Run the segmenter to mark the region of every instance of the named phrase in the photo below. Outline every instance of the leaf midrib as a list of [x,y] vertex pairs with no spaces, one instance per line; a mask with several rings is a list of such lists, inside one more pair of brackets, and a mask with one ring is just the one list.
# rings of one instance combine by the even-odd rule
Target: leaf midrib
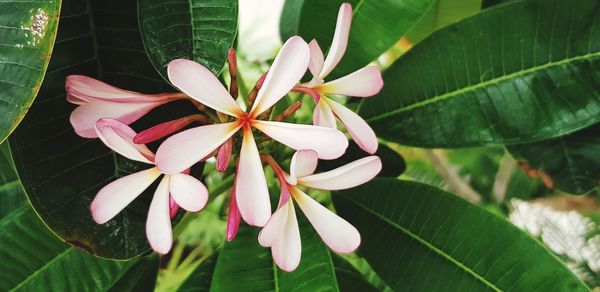
[[459,261],[439,248],[405,228],[385,217],[381,215],[365,205],[361,203],[349,199],[342,196],[345,200],[354,204],[364,209],[370,213],[401,231],[419,243],[423,245],[449,261],[454,264],[461,269],[466,273],[470,275],[495,291],[502,291],[502,290],[468,267],[463,264]]
[[[600,57],[600,51],[596,52],[590,53],[569,58],[566,58],[559,61],[550,62],[523,70],[518,71],[479,83],[461,88],[457,90],[451,91],[444,94],[435,96],[431,98],[405,106],[401,107],[397,109],[367,118],[366,121],[371,121],[369,122],[380,120],[399,113],[411,110],[444,100],[454,96],[460,95],[467,92],[474,91],[478,89],[484,88],[491,84],[497,84],[501,82],[529,74],[530,73],[549,68],[555,67],[582,60],[591,59],[595,57]],[[362,101],[357,111],[360,112],[362,103]]]

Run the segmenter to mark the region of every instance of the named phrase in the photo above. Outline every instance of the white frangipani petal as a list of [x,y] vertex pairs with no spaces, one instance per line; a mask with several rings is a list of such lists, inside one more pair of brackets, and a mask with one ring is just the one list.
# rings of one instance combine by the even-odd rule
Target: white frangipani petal
[[169,197],[169,180],[170,176],[164,176],[154,194],[148,213],[146,224],[146,234],[150,245],[154,251],[161,254],[165,254],[170,251],[172,244],[172,230],[170,218]]
[[330,94],[342,95],[356,97],[367,97],[375,95],[380,91],[383,86],[383,81],[381,71],[375,66],[369,65],[350,74],[335,80],[327,82],[319,86],[318,88],[321,93]]
[[249,225],[256,226],[264,226],[268,220],[271,214],[271,207],[267,184],[259,154],[252,132],[250,128],[243,129],[243,139],[239,159],[235,187],[236,185],[236,200],[242,217]]
[[267,222],[261,230],[258,236],[258,240],[260,245],[264,247],[270,247],[274,245],[283,233],[285,228],[289,213],[289,209],[288,205],[290,204],[291,200],[287,200],[289,201],[277,209],[271,216]]
[[348,2],[341,5],[339,10],[334,35],[330,49],[325,59],[322,71],[319,77],[323,79],[333,70],[340,61],[344,54],[347,46],[349,35],[352,19],[352,7]]
[[267,74],[264,82],[257,95],[256,99],[250,112],[256,117],[272,106],[290,91],[300,80],[305,73],[310,59],[310,49],[304,40],[298,36],[294,36],[287,40],[279,52]]
[[310,71],[313,76],[313,81],[310,82],[318,84],[323,83],[323,80],[319,78],[320,73],[323,67],[324,59],[323,53],[316,39],[314,39],[309,43],[310,53],[310,61],[308,67]]
[[331,211],[320,204],[297,188],[293,188],[292,194],[299,206],[319,235],[329,248],[338,253],[349,253],[354,251],[360,244],[361,240],[360,235],[357,229],[345,220],[335,214]]
[[148,95],[132,91],[121,89],[96,79],[87,76],[79,75],[69,75],[66,79],[65,85],[67,93],[67,100],[72,103],[80,105],[96,100],[100,101],[115,102],[147,102],[156,101],[156,97],[161,98],[161,95]]
[[381,159],[376,156],[370,156],[355,161],[329,171],[304,177],[298,178],[298,184],[311,188],[329,190],[337,190],[351,188],[367,182],[376,176],[380,171],[382,167]]
[[105,145],[114,151],[130,159],[146,163],[153,164],[154,153],[143,144],[135,144],[132,139],[136,136],[136,132],[128,126],[114,119],[101,119],[96,124],[96,129],[97,135]]
[[90,210],[94,221],[100,224],[106,223],[124,209],[128,205],[160,176],[160,171],[156,168],[152,168],[146,170],[131,174],[116,180],[107,185],[100,190],[90,205]]
[[179,173],[201,160],[221,145],[235,133],[241,127],[235,122],[229,123],[215,124],[193,128],[172,136],[162,143],[157,151],[155,162],[161,171],[168,174]]
[[298,224],[295,211],[292,200],[289,200],[283,208],[289,209],[282,232],[279,235],[275,242],[271,247],[272,255],[274,260],[278,267],[285,271],[290,272],[296,269],[299,264],[301,256],[301,241]]
[[377,150],[379,144],[375,133],[365,120],[354,112],[340,104],[328,99],[327,102],[333,111],[345,126],[347,131],[360,148],[370,154],[374,154]]
[[184,209],[191,212],[195,212],[201,210],[206,204],[208,200],[208,191],[204,184],[190,175],[178,173],[180,174],[170,174],[170,191],[171,195],[177,204]]
[[318,157],[317,153],[313,150],[309,150],[303,149],[295,152],[291,160],[290,167],[290,179],[293,181],[287,181],[291,184],[297,184],[297,177],[303,177],[312,174],[316,169],[318,161]]
[[317,126],[268,121],[262,121],[258,120],[254,122],[254,127],[260,130],[272,138],[289,147],[296,150],[309,149],[316,151],[320,159],[334,159],[340,157],[345,151],[348,145],[348,141],[342,132],[335,129]]
[[313,113],[313,124],[319,126],[326,127],[334,129],[337,129],[336,120],[333,112],[331,108],[325,99],[325,97],[321,97],[316,106]]
[[110,118],[115,119],[127,125],[132,123],[140,118],[161,104],[159,103],[127,103],[105,102],[89,102],[78,107],[70,114],[70,121],[76,133],[80,136],[86,138],[96,138],[97,136],[95,124],[99,119],[106,118]]
[[200,64],[190,60],[182,59],[177,59],[170,62],[168,66],[168,72],[169,80],[180,90],[199,102],[213,109],[235,117],[239,116],[243,112],[239,106],[231,96],[227,90],[212,73],[212,72]]

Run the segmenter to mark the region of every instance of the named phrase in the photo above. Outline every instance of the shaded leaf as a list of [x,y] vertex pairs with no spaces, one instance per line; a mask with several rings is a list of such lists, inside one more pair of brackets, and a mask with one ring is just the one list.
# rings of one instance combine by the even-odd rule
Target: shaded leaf
[[57,31],[61,1],[27,1],[10,0],[0,2],[0,144],[4,141],[24,117],[32,103],[41,85],[51,54]]
[[[396,177],[403,173],[406,168],[406,164],[401,155],[384,144],[379,144],[378,150],[374,155],[378,156],[382,161],[382,171],[376,176],[383,177]],[[321,160],[318,164],[318,171],[324,171],[331,170],[346,164],[370,155],[358,147],[356,143],[350,143],[349,146],[343,156],[334,160]]]
[[140,28],[145,47],[152,63],[161,74],[167,79],[166,67],[171,60],[181,58],[195,60],[208,68],[215,74],[219,74],[227,58],[228,49],[232,46],[236,35],[237,27],[238,1],[234,0],[178,0],[165,2],[160,0],[139,0],[138,4]]
[[424,147],[464,147],[488,144],[522,143],[560,136],[600,121],[600,78],[597,72],[600,61],[600,19],[600,2],[593,0],[578,1],[576,6],[569,0],[532,0],[513,2],[486,10],[472,17],[438,31],[412,49],[384,73],[385,88],[378,96],[364,100],[358,111],[372,126],[381,138],[403,144]]
[[537,242],[503,219],[463,200],[454,195],[424,184],[387,178],[379,178],[357,188],[334,193],[334,202],[339,213],[357,227],[361,233],[363,240],[359,253],[365,257],[380,277],[394,290],[421,291],[506,291],[510,290],[525,291],[588,291],[585,285],[565,266]]

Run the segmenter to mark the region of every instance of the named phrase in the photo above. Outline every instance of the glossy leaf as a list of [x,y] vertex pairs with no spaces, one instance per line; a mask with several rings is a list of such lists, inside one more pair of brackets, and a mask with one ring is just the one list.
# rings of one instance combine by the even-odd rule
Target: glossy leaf
[[592,190],[600,184],[600,135],[600,125],[596,125],[580,131],[554,139],[526,144],[515,145],[508,147],[509,152],[517,159],[522,160],[527,163],[529,168],[537,169],[537,171],[549,176],[552,183],[555,187],[563,191],[574,194],[583,194]]
[[39,89],[50,58],[57,31],[61,1],[26,1],[0,1],[0,144],[4,141],[24,117],[32,103]]
[[[323,50],[327,51],[333,38],[338,11],[341,4],[345,2],[351,3],[353,7],[353,17],[347,49],[343,58],[330,77],[330,80],[350,73],[370,63],[390,48],[416,24],[436,0],[336,0],[332,1],[312,0],[304,0],[302,7],[296,11],[300,14],[296,33],[291,30],[287,34],[298,34],[308,41],[316,39]],[[285,18],[294,16],[284,15]]]
[[[397,177],[405,171],[406,167],[406,163],[400,154],[384,144],[379,144],[377,152],[373,155],[380,157],[382,161],[382,169],[377,176],[382,177]],[[333,169],[370,155],[357,146],[357,144],[351,142],[343,156],[334,160],[320,160],[317,167],[318,171],[325,171]]]
[[[145,234],[145,221],[148,208],[155,186],[151,187],[122,212],[106,224],[98,225],[92,220],[89,210],[89,204],[100,188],[119,177],[149,167],[128,160],[112,152],[97,139],[84,139],[75,134],[69,122],[69,116],[74,107],[65,100],[64,81],[68,74],[81,74],[99,78],[116,86],[146,93],[174,91],[153,69],[145,54],[137,26],[135,1],[91,1],[68,0],[63,2],[62,18],[53,56],[43,85],[37,99],[23,123],[11,138],[11,148],[21,180],[32,204],[48,226],[64,240],[102,257],[117,258],[131,258],[149,249]],[[148,120],[163,121],[171,116],[170,105],[155,111],[133,125],[138,131],[149,127]]]
[[593,0],[578,1],[576,6],[569,0],[516,1],[488,9],[472,17],[438,31],[416,46],[384,73],[385,88],[377,97],[365,99],[358,111],[372,126],[380,137],[403,144],[424,147],[463,147],[488,144],[520,143],[556,137],[590,125],[600,120],[600,98],[598,70],[600,62],[600,20],[598,16],[600,2]]
[[119,280],[112,284],[108,291],[113,292],[126,292],[149,291],[154,291],[156,284],[159,270],[160,258],[157,254],[151,255],[137,259],[133,265],[121,276]]
[[335,268],[337,278],[340,291],[360,291],[364,292],[371,291],[381,291],[367,281],[363,275],[354,267],[342,258],[338,256],[334,256],[333,261]]
[[195,60],[210,69],[213,73],[218,74],[223,67],[227,58],[228,49],[232,46],[236,35],[237,27],[238,2],[234,0],[178,0],[172,1],[150,0],[140,0],[138,3],[140,27],[145,47],[152,63],[163,76],[167,79],[166,67],[171,60],[181,58]]
[[359,253],[365,257],[380,277],[394,290],[419,291],[550,291],[588,291],[587,287],[565,266],[536,241],[505,220],[463,200],[454,195],[424,184],[387,178],[379,178],[357,188],[334,193],[334,203],[338,212],[356,226],[361,233],[363,240]]

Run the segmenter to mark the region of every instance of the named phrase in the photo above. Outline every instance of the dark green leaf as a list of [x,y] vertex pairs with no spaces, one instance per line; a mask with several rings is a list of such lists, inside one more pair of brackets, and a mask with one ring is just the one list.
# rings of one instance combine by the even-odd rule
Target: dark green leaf
[[353,0],[349,1],[339,0],[330,1],[316,0],[304,0],[300,14],[297,34],[303,37],[307,41],[316,38],[322,50],[327,51],[331,43],[334,33],[337,15],[340,5],[345,2],[351,3],[353,7],[353,19],[347,49],[343,59],[332,74],[330,79],[350,73],[370,63],[390,48],[415,25],[436,0]]
[[523,160],[532,168],[537,169],[550,177],[555,187],[563,191],[574,194],[583,194],[592,190],[600,184],[600,124],[598,124],[580,131],[554,139],[532,143],[511,146],[507,148],[516,159]]
[[41,85],[49,61],[56,35],[61,1],[29,1],[9,0],[0,2],[0,143],[2,143],[17,126],[24,116],[31,105]]
[[[378,151],[374,154],[381,158],[383,166],[381,172],[377,175],[380,177],[396,177],[403,173],[406,168],[406,164],[401,155],[384,144],[379,144]],[[369,154],[365,152],[354,143],[350,143],[348,148],[342,157],[334,160],[323,160],[319,161],[318,168],[319,171],[325,171],[333,169],[362,158],[368,156]]]
[[366,280],[363,275],[344,259],[338,256],[334,256],[333,261],[340,291],[359,291],[363,292],[374,291],[380,291]]
[[207,258],[199,265],[179,288],[178,291],[181,292],[206,292],[210,291],[213,274],[218,257],[218,254],[213,254]]
[[[11,138],[11,148],[22,183],[35,209],[49,227],[64,240],[102,257],[117,258],[130,258],[148,250],[145,232],[146,213],[155,188],[152,186],[114,219],[103,225],[95,224],[89,212],[89,204],[100,188],[119,177],[149,166],[131,162],[112,152],[97,139],[84,139],[75,134],[69,122],[69,114],[75,107],[65,101],[64,83],[65,77],[70,74],[82,74],[98,78],[117,86],[146,93],[172,91],[171,87],[156,73],[145,54],[137,26],[135,1],[99,0],[90,2],[75,0],[63,1],[63,12],[56,44],[46,77],[37,99],[23,123]],[[169,105],[152,112],[147,120],[165,120],[172,116],[168,109],[179,104]],[[148,127],[148,123],[140,120],[138,130]]]
[[472,17],[438,31],[412,49],[384,73],[385,88],[377,97],[365,99],[358,112],[372,125],[380,137],[403,144],[424,147],[463,147],[488,144],[522,143],[560,136],[600,121],[600,76],[598,72],[600,59],[600,2],[593,0],[581,0],[575,6],[571,0],[532,0],[513,2],[486,10]]
[[585,285],[565,266],[537,242],[505,220],[463,200],[454,195],[424,184],[387,178],[379,178],[357,188],[334,193],[334,202],[339,213],[357,227],[363,238],[359,253],[365,257],[380,277],[394,290],[415,291],[551,291],[588,291]]
[[302,10],[304,0],[285,0],[283,8],[281,14],[279,27],[280,29],[280,39],[285,40],[297,34],[300,21],[300,17]]
[[129,268],[125,274],[121,276],[119,280],[110,287],[109,292],[126,292],[149,291],[154,291],[155,288],[159,270],[160,257],[155,254],[138,259],[130,268]]
[[167,79],[166,68],[171,60],[181,58],[195,60],[210,69],[214,74],[219,74],[227,58],[228,49],[233,45],[237,29],[238,2],[234,0],[176,0],[167,2],[159,0],[140,0],[138,3],[140,27],[145,47],[152,63],[163,76]]

